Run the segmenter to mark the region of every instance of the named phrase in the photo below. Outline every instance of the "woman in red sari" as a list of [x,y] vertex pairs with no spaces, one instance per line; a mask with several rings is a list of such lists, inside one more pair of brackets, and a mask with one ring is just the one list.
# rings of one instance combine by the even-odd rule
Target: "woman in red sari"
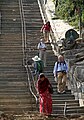
[[39,107],[40,113],[43,113],[45,115],[50,116],[52,112],[52,100],[51,93],[49,93],[49,88],[51,85],[49,81],[42,72],[39,76],[39,78],[37,82],[37,89],[39,93]]

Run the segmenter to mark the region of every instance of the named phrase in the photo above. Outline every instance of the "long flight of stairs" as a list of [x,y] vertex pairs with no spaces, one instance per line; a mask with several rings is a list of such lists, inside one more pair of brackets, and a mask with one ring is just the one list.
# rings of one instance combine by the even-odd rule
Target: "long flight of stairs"
[[[56,87],[57,86],[54,80],[53,75],[53,68],[54,64],[57,59],[57,58],[54,54],[52,50],[51,44],[47,44],[47,67],[45,68],[45,72],[44,72],[45,74],[49,79],[53,86],[55,92],[54,93],[52,96],[53,102],[53,113],[51,114],[56,115],[62,115],[66,114],[67,115],[84,114],[84,107],[80,107],[79,105],[79,101],[77,100],[75,100],[75,96],[71,94],[71,90],[68,90],[67,86],[66,89],[66,94],[57,94]],[[38,55],[37,45],[40,40],[41,36],[42,38],[40,31],[41,27],[43,23],[42,22],[41,14],[40,13],[38,4],[37,0],[32,0],[32,1],[30,0],[26,1],[28,0],[23,0],[23,6],[25,19],[26,25],[27,34],[27,38],[28,58],[29,59],[35,56],[36,55]],[[66,103],[66,109],[64,114],[64,109]]]
[[[0,110],[9,114],[11,113],[14,114],[23,114],[24,112],[25,116],[29,111],[36,111],[35,106],[35,101],[32,97],[30,93],[28,84],[27,83],[27,74],[25,69],[22,65],[22,61],[23,57],[22,52],[22,47],[21,28],[21,21],[19,7],[19,1],[17,0],[2,0],[0,1],[0,5],[2,16],[2,33],[0,37]],[[67,106],[66,113],[67,115],[76,114],[84,114],[84,109],[83,107],[79,107],[79,101],[74,99],[76,98],[71,94],[71,91],[66,88],[66,94],[57,94],[56,88],[56,84],[53,77],[53,72],[52,74],[54,64],[57,59],[52,50],[51,44],[47,44],[47,66],[45,69],[45,74],[49,79],[53,86],[54,90],[54,94],[52,95],[53,103],[53,115],[63,115],[64,113],[64,109],[65,101]],[[40,32],[40,29],[43,23],[38,4],[37,0],[21,0],[23,1],[23,5],[25,20],[26,24],[27,40],[27,59],[31,59],[33,57],[38,54],[37,45],[42,35]],[[30,117],[22,118],[21,116],[17,116],[17,120],[30,119]],[[42,117],[39,119],[43,119]]]
[[35,103],[34,99],[32,99],[27,82],[27,74],[25,69],[23,65],[22,67],[22,61],[23,57],[22,50],[22,46],[21,29],[21,20],[19,6],[19,1],[17,0],[0,0],[1,17],[1,27],[0,44],[0,111],[4,112],[8,114],[20,114],[25,113],[28,111],[36,110],[35,109]]

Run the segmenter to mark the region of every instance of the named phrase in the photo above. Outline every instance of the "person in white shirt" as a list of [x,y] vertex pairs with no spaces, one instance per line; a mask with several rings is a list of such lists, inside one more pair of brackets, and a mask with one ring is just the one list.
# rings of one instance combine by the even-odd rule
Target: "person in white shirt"
[[57,77],[57,85],[58,83],[57,87],[58,91],[57,89],[58,93],[65,93],[65,91],[67,79],[68,66],[65,60],[64,61],[64,56],[60,55],[58,57],[58,61],[55,63],[53,73],[56,80]]
[[43,39],[42,38],[38,44],[38,47],[37,47],[39,51],[39,55],[40,59],[44,62],[44,67],[46,67],[46,46]]

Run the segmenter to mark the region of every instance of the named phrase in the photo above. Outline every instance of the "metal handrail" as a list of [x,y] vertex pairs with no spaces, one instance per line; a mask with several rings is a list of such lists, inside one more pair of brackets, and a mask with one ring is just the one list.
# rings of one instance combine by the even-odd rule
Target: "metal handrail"
[[35,98],[36,102],[36,110],[37,108],[38,98],[37,97],[34,93],[32,89],[32,86],[30,80],[30,74],[32,78],[33,81],[33,75],[32,77],[31,71],[28,65],[27,64],[26,53],[27,45],[26,47],[27,43],[27,40],[26,35],[27,37],[26,32],[26,26],[24,14],[23,5],[22,0],[19,0],[19,4],[20,14],[21,19],[22,31],[22,44],[23,58],[23,66],[26,68],[27,74],[28,79],[29,89],[34,98]]
[[[38,110],[38,98],[34,93],[32,89],[32,85],[30,81],[30,76],[29,75],[31,75],[32,83],[34,79],[30,68],[28,65],[25,65],[25,66],[27,73],[29,86],[31,94],[33,95],[36,101],[36,110]],[[31,74],[29,74],[29,73],[30,73]],[[35,86],[34,85],[34,87],[35,87]]]
[[67,102],[65,102],[64,109],[64,116],[66,116],[66,112],[67,106]]
[[24,21],[23,17],[22,4],[22,0],[19,0],[19,4],[20,14],[21,21],[22,31],[22,46],[23,58],[23,65],[25,65],[25,52],[24,39]]
[[26,43],[27,45],[26,33],[26,26],[24,14],[23,5],[22,0],[21,1],[22,12],[23,18],[23,24],[24,28],[23,26],[24,32],[24,46],[26,52],[26,46],[27,48]]

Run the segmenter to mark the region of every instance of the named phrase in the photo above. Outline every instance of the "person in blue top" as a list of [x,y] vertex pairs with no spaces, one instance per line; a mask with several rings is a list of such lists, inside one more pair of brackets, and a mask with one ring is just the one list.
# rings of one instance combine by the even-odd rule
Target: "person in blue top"
[[55,79],[56,81],[57,79],[57,85],[58,83],[57,88],[58,93],[65,93],[66,84],[67,78],[68,66],[65,60],[64,61],[64,56],[60,55],[58,57],[58,61],[55,63],[53,72]]

